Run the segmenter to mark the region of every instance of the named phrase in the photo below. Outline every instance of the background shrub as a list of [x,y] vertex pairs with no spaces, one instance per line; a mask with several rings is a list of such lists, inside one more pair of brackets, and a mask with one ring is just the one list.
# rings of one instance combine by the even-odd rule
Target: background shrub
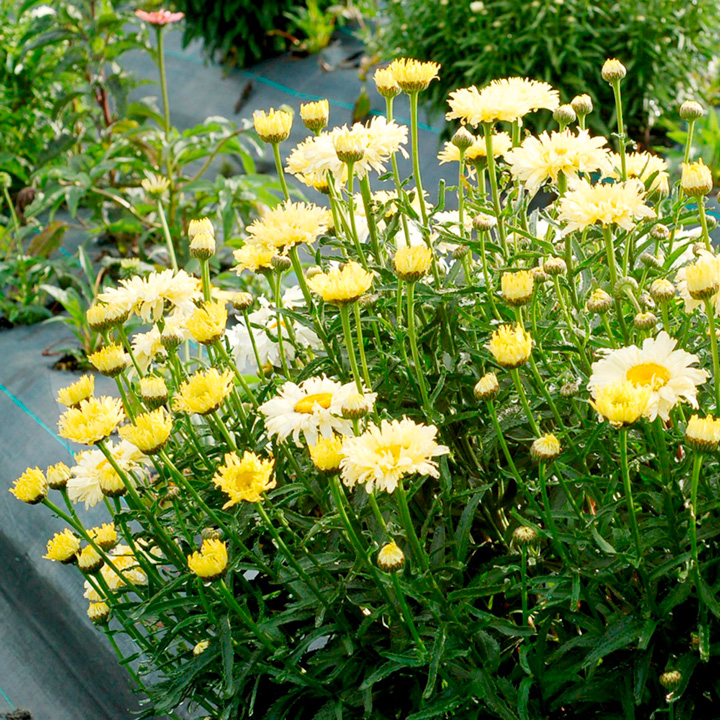
[[495,78],[517,75],[546,80],[563,89],[563,101],[570,101],[574,94],[589,92],[600,112],[591,115],[588,121],[603,132],[612,124],[614,104],[609,86],[601,80],[599,69],[607,57],[618,57],[628,68],[628,79],[622,86],[626,117],[633,132],[647,132],[659,115],[696,91],[697,77],[714,55],[717,43],[720,13],[714,0],[629,0],[620,4],[613,0],[486,0],[482,2],[435,0],[389,0],[387,7],[388,24],[380,36],[387,57],[407,55],[423,60],[433,60],[443,64],[440,81],[431,85],[432,100],[441,108],[450,89],[473,84],[482,85]]

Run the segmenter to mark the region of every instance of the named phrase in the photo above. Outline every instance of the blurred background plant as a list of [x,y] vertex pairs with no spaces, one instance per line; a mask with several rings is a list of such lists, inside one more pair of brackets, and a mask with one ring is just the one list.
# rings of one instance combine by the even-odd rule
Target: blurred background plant
[[621,4],[611,0],[459,0],[389,0],[386,9],[387,21],[378,37],[387,58],[402,55],[442,63],[442,80],[431,87],[431,98],[439,110],[444,110],[448,91],[458,87],[484,84],[494,78],[520,75],[548,81],[563,88],[563,101],[569,102],[575,94],[589,93],[597,107],[604,109],[588,118],[595,131],[607,132],[614,122],[612,93],[597,71],[606,57],[616,57],[628,66],[628,83],[622,88],[628,124],[636,139],[648,145],[651,130],[660,116],[686,98],[697,94],[700,73],[716,54],[720,11],[714,0],[630,0]]

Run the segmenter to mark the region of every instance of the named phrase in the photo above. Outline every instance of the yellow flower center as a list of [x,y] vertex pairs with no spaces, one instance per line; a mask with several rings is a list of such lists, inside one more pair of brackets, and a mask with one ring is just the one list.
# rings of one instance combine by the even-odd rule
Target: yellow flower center
[[651,362],[638,364],[629,369],[626,374],[626,379],[630,382],[637,386],[649,386],[655,391],[665,386],[671,377],[670,372],[664,366]]
[[320,405],[322,408],[327,409],[331,406],[333,397],[332,393],[319,393],[306,396],[296,403],[293,411],[300,413],[312,414],[315,404]]

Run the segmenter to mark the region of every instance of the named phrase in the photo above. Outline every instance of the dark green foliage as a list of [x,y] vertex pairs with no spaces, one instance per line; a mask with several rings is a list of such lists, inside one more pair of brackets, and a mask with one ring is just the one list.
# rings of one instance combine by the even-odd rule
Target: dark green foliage
[[442,63],[441,79],[428,90],[437,106],[443,109],[448,92],[456,88],[475,84],[479,87],[496,78],[518,75],[548,81],[563,90],[562,101],[569,102],[575,94],[589,93],[598,110],[589,117],[589,124],[604,131],[612,124],[614,105],[610,87],[601,80],[600,69],[606,58],[616,57],[628,67],[628,77],[623,86],[625,116],[633,132],[644,131],[662,113],[696,91],[694,73],[704,69],[717,50],[719,13],[715,0],[630,0],[620,3],[613,0],[488,0],[484,2],[421,0],[389,0],[387,8],[389,22],[381,37],[385,53],[390,58],[402,55]]

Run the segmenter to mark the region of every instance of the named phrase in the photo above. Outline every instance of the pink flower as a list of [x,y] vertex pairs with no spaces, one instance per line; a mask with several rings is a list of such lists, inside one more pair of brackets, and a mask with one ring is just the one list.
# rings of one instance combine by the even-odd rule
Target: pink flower
[[138,18],[156,26],[162,26],[168,24],[177,22],[181,20],[186,16],[181,12],[176,12],[174,13],[167,10],[160,10],[151,12],[147,12],[142,10],[136,10],[135,13]]

